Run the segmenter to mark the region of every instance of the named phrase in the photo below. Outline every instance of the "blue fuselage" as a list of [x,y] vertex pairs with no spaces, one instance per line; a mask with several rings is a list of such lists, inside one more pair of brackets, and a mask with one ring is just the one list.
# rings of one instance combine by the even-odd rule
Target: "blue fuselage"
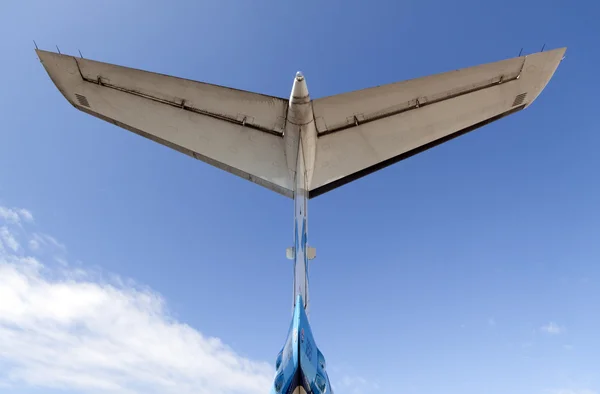
[[326,370],[326,365],[324,357],[316,345],[308,319],[303,306],[302,296],[298,295],[292,321],[285,344],[276,361],[276,374],[271,393],[285,394],[300,393],[306,393],[323,394],[332,392]]

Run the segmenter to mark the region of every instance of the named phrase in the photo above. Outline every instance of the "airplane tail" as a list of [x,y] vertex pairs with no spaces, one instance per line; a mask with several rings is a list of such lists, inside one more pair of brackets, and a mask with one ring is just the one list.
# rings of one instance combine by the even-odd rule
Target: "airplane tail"
[[[288,119],[288,109],[293,103],[313,111],[309,120],[317,132],[302,141],[306,155],[314,149],[314,161],[307,160],[306,166],[309,182],[305,187],[309,198],[313,198],[402,160],[528,107],[539,95],[553,75],[564,56],[566,47],[467,68],[312,100],[301,97],[281,98],[243,91],[36,49],[37,55],[60,92],[77,109],[179,151],[291,198],[295,191],[295,164],[288,161],[298,152],[286,153],[286,143],[297,143],[283,137],[290,122],[301,128],[306,125],[295,124],[296,119]],[[304,81],[301,73],[295,80]]]
[[308,319],[308,263],[317,253],[307,243],[307,199],[315,197],[452,139],[527,108],[539,95],[553,75],[564,56],[566,48],[553,50],[362,90],[311,100],[303,74],[296,74],[291,96],[287,99],[248,92],[36,49],[39,58],[57,88],[74,107],[84,112],[294,199],[295,213],[295,245],[285,253],[294,261],[294,315],[286,343],[276,362],[277,375],[271,392],[279,394],[301,392],[323,394],[331,392],[323,355],[316,346]]

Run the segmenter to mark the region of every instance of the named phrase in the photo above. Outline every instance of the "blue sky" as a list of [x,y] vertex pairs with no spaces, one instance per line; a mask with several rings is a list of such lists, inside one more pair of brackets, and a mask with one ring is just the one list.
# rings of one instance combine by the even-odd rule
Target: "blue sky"
[[302,69],[314,98],[498,60],[546,48],[568,47],[567,57],[536,103],[522,112],[310,201],[310,242],[319,252],[311,268],[311,322],[337,393],[479,393],[600,394],[600,348],[598,304],[600,300],[600,202],[597,107],[598,6],[591,2],[504,1],[501,5],[476,1],[326,2],[181,1],[176,4],[135,1],[80,2],[7,2],[0,13],[0,41],[2,49],[0,103],[0,237],[0,391],[14,393],[126,392],[268,392],[275,356],[282,346],[291,315],[292,267],[283,250],[292,243],[292,202],[286,198],[72,109],[56,89],[34,55],[32,39],[40,46],[94,59],[287,98],[295,72]]

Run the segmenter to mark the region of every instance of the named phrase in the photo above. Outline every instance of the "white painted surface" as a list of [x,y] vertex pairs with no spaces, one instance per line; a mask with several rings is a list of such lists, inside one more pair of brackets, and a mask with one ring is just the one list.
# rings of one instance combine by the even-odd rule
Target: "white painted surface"
[[[298,190],[314,190],[338,180],[345,181],[360,171],[401,155],[516,108],[515,97],[526,92],[525,106],[530,105],[544,88],[562,59],[566,48],[554,50],[358,91],[327,97],[311,101],[304,76],[300,72],[296,75],[289,100],[244,91],[38,50],[37,54],[59,90],[76,108],[290,197]],[[82,105],[76,95],[84,95],[90,107]]]
[[[68,101],[81,110],[192,156],[290,197],[293,192],[293,178],[289,177],[282,134],[285,123],[287,100],[192,81],[44,51],[37,51],[39,57],[51,78]],[[208,116],[177,107],[172,103],[182,103],[187,107],[213,114]],[[91,106],[87,108],[76,99],[76,93],[85,97]],[[243,124],[266,128],[279,136],[242,125]],[[99,77],[103,86],[83,79],[97,81]],[[221,120],[215,116],[225,116],[229,121]]]
[[[549,81],[564,55],[565,48],[527,56],[373,88],[314,100],[313,106],[317,127],[321,135],[338,127],[348,127],[342,130],[318,136],[315,166],[310,191],[399,155],[511,110],[517,94],[527,93],[524,103],[528,105],[534,100]],[[421,107],[415,108],[417,98]],[[388,115],[403,110],[395,115]]]

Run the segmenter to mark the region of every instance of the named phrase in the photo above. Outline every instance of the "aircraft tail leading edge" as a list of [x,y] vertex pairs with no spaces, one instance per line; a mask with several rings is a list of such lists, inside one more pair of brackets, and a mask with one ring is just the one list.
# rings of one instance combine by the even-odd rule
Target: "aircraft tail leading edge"
[[315,343],[309,323],[308,261],[315,257],[314,249],[308,247],[307,199],[320,195],[354,180],[528,107],[538,96],[553,75],[564,55],[566,48],[553,50],[377,87],[311,100],[304,76],[300,72],[296,75],[289,100],[40,50],[36,51],[49,76],[66,99],[77,109],[294,199],[294,246],[288,249],[288,257],[294,260],[293,316],[287,340],[277,359],[273,393],[323,393],[331,391],[324,358]]

